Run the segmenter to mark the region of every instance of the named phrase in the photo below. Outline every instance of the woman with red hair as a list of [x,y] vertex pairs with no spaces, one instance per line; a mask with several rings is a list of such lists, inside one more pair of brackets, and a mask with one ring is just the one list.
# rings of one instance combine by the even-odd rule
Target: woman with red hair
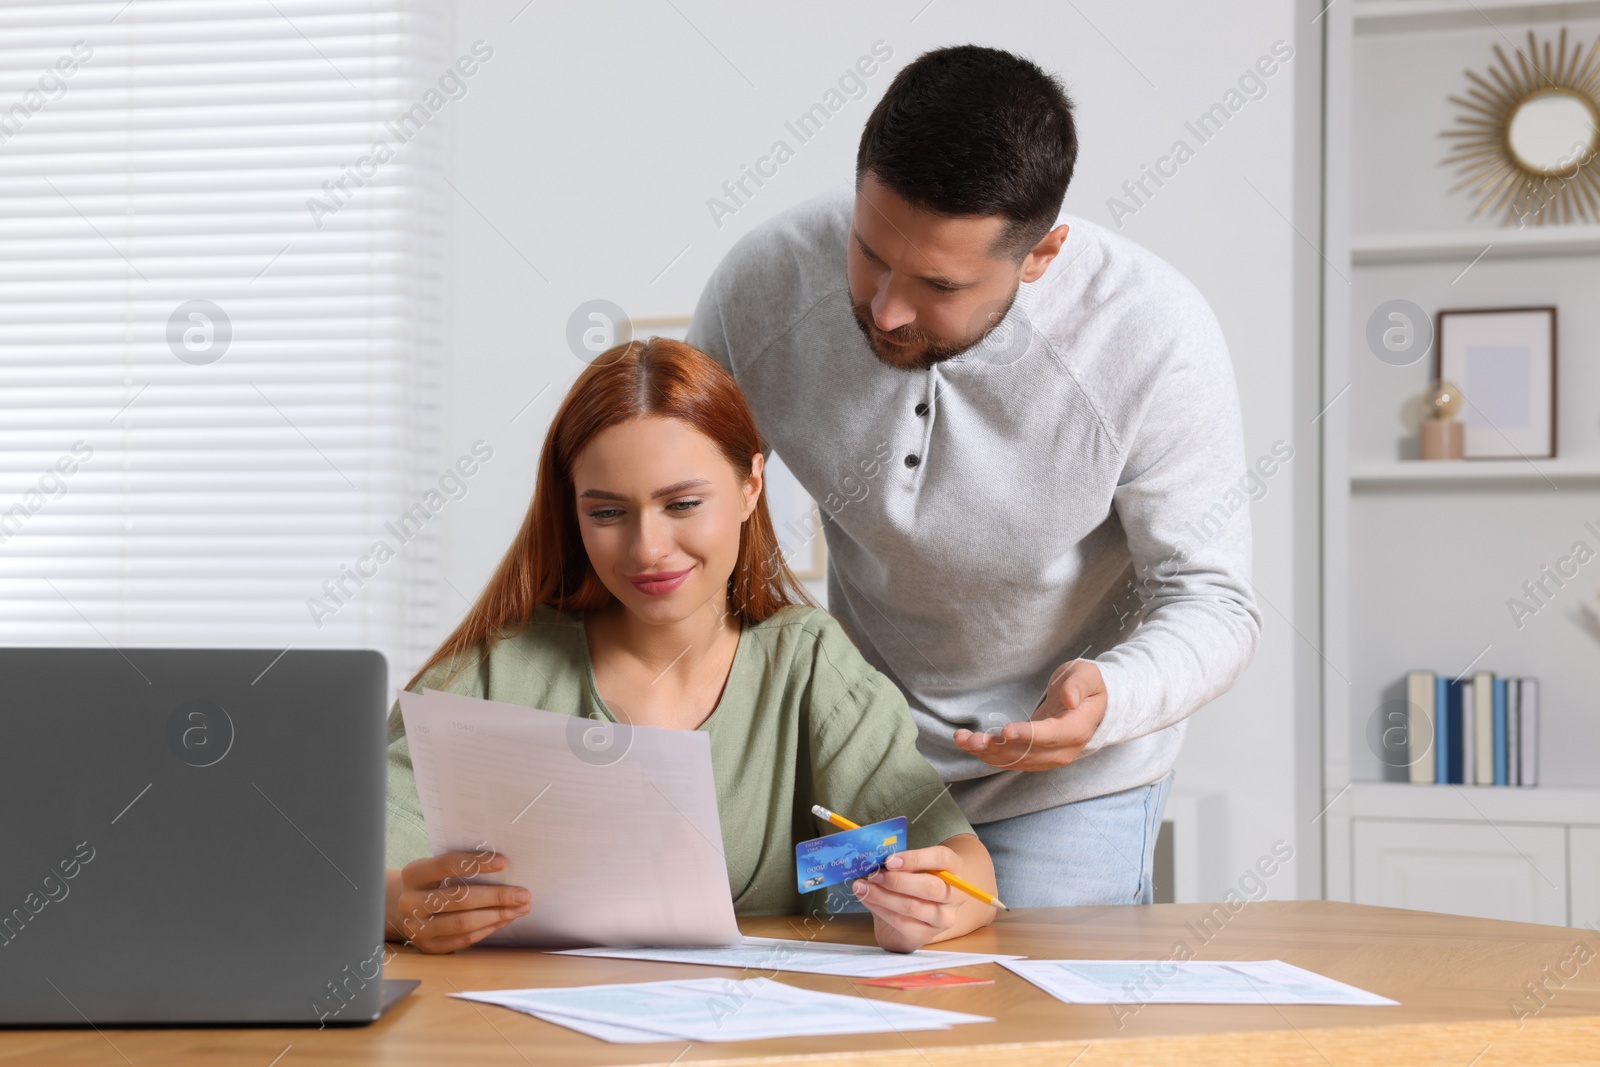
[[[930,872],[946,869],[993,893],[995,877],[988,853],[915,745],[916,730],[901,692],[865,661],[833,618],[814,605],[784,563],[763,496],[762,444],[751,413],[732,377],[711,358],[682,342],[654,338],[609,349],[579,375],[550,426],[539,462],[534,496],[519,532],[476,604],[409,684],[576,716],[708,733],[730,889],[738,914],[795,914],[809,909],[795,886],[794,845],[822,833],[810,807],[817,802],[865,823],[905,815],[910,847],[850,889],[872,915],[879,945],[900,952],[969,932],[990,922],[994,909],[954,889]],[[469,885],[449,899],[437,891],[446,879],[497,869],[504,861],[459,851],[430,856],[399,706],[391,715],[386,936],[411,941],[425,952],[447,952],[473,944],[529,910],[530,893],[520,886]]]

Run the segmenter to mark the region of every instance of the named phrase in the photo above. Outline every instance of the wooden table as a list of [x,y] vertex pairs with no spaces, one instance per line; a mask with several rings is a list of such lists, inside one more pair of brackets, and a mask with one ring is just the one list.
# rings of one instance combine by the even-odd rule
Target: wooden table
[[[994,964],[964,969],[996,980],[992,986],[906,992],[855,986],[845,978],[790,974],[778,976],[795,985],[991,1015],[998,1021],[939,1031],[712,1044],[677,1041],[615,1046],[509,1010],[448,997],[454,991],[754,974],[724,969],[549,955],[530,950],[476,948],[441,958],[402,948],[386,968],[387,977],[421,978],[423,985],[370,1028],[0,1031],[0,1064],[235,1064],[263,1067],[362,1064],[580,1065],[809,1063],[968,1067],[1140,1064],[1458,1064],[1600,1063],[1600,932],[1318,901],[1251,903],[1232,915],[1221,904],[1042,909],[1009,913],[989,929],[948,944],[952,948],[1058,958],[1117,958],[1280,959],[1400,1001],[1400,1007],[1149,1005],[1138,1008],[1063,1004]],[[742,920],[748,934],[870,943],[870,927],[858,916],[839,916],[815,932],[786,917]],[[1523,985],[1543,980],[1544,1006]]]

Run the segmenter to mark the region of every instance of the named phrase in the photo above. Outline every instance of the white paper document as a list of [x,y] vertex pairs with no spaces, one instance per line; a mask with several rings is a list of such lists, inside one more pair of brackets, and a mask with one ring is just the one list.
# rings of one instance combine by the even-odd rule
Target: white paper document
[[1063,1002],[1077,1004],[1159,1004],[1163,1003],[1278,1004],[1377,1006],[1399,1004],[1395,1001],[1280,961],[1060,960],[1000,961],[1002,965]]
[[533,898],[530,911],[480,943],[560,947],[590,945],[708,946],[739,942],[720,830],[708,738],[703,732],[629,726],[427,690],[399,695],[424,819],[433,852],[490,848],[506,858],[506,868],[468,881],[526,887]]
[[761,971],[779,971],[867,978],[887,977],[1025,958],[1021,956],[943,951],[921,949],[907,954],[892,953],[878,947],[746,936],[735,946],[685,949],[627,948],[590,948],[561,950],[559,954],[595,956],[747,969]]
[[993,1022],[993,1018],[890,1001],[805,990],[765,978],[713,978],[693,980],[455,993],[451,996],[507,1007],[614,1043],[683,1040],[710,1042],[748,1041],[767,1038],[945,1029],[961,1023]]

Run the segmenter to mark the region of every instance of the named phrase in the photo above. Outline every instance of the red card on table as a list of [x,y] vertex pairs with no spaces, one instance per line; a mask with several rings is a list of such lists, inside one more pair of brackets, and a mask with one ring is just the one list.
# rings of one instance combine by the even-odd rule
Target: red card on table
[[993,980],[960,975],[946,972],[927,973],[871,979],[856,980],[855,984],[898,989],[920,989],[953,986],[981,984],[993,984]]

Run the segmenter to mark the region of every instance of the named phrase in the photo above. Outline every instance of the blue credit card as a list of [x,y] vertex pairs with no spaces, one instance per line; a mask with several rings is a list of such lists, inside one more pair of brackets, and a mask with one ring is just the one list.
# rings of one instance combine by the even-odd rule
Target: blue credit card
[[822,888],[869,874],[879,868],[890,854],[905,850],[907,824],[904,816],[802,842],[796,845],[796,856],[798,888],[803,893]]

